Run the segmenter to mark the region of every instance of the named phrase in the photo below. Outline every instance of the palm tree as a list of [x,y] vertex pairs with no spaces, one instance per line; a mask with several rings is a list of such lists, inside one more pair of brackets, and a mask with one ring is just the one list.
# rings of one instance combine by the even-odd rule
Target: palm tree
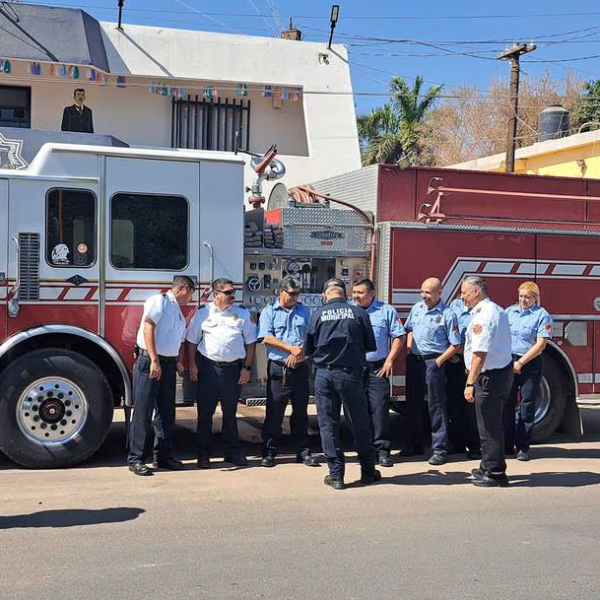
[[390,82],[391,101],[365,115],[358,117],[357,121],[359,136],[363,150],[363,163],[367,165],[378,163],[399,164],[405,160],[411,165],[418,164],[419,158],[421,128],[431,107],[438,96],[443,86],[437,85],[430,87],[425,93],[421,93],[423,78],[418,75],[411,89],[401,77],[393,77]]

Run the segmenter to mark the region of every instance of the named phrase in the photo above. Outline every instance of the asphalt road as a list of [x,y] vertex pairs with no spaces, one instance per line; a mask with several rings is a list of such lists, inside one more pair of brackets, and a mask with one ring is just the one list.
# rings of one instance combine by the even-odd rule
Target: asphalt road
[[[509,489],[477,489],[468,483],[467,474],[477,464],[457,458],[439,470],[414,459],[383,470],[384,481],[371,487],[350,486],[346,491],[334,491],[321,483],[327,469],[299,466],[289,457],[273,469],[255,468],[262,408],[242,409],[242,430],[252,462],[249,469],[228,468],[218,461],[210,472],[193,470],[193,411],[182,410],[175,443],[191,469],[177,473],[161,472],[150,478],[134,477],[123,465],[124,426],[117,422],[101,451],[87,465],[64,471],[26,471],[0,459],[0,599],[149,600],[219,599],[331,600],[463,600],[593,600],[600,596],[600,409],[582,409],[587,435],[577,442],[561,436],[535,449],[532,463],[509,463]],[[346,479],[351,482],[359,478],[359,468],[351,456]]]

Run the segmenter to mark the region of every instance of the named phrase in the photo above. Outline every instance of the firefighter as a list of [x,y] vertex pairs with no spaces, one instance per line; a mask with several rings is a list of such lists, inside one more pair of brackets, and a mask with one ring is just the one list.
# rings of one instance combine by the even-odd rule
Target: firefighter
[[446,463],[449,445],[445,371],[446,363],[461,347],[461,338],[455,313],[441,300],[442,290],[440,279],[428,278],[421,286],[421,301],[414,305],[405,324],[408,335],[407,343],[408,351],[406,362],[406,421],[410,428],[408,443],[400,452],[399,456],[413,456],[423,454],[423,403],[426,395],[431,425],[432,453],[428,463],[437,467]]
[[392,372],[394,361],[404,344],[406,333],[396,310],[390,305],[375,299],[375,290],[373,282],[369,279],[363,279],[354,283],[352,294],[354,304],[366,310],[374,333],[377,347],[377,351],[367,353],[366,392],[374,445],[377,453],[378,464],[383,467],[393,467],[393,462],[390,456],[390,426],[389,421],[390,393],[389,378]]
[[145,302],[143,314],[137,336],[136,358],[133,371],[133,384],[134,410],[131,424],[128,461],[130,471],[137,475],[144,476],[153,475],[144,462],[146,444],[152,422],[152,415],[155,410],[154,424],[155,438],[153,467],[171,470],[180,470],[184,468],[183,464],[173,458],[172,441],[172,430],[175,420],[176,373],[183,374],[182,361],[186,327],[181,307],[191,301],[194,291],[194,283],[189,277],[181,276],[175,279],[171,290],[165,294],[157,294],[152,296]]
[[553,325],[552,317],[540,304],[540,290],[535,282],[525,282],[518,287],[518,302],[506,309],[511,331],[514,381],[508,401],[505,407],[504,421],[505,437],[505,450],[507,455],[516,455],[519,461],[530,461],[530,445],[534,425],[535,403],[540,394],[542,375],[542,355],[548,340],[552,337]]
[[282,425],[287,405],[291,401],[293,411],[290,420],[291,435],[295,443],[296,457],[297,462],[309,466],[319,466],[317,459],[311,455],[308,431],[309,367],[303,352],[303,344],[310,317],[310,309],[297,300],[301,290],[294,276],[286,276],[280,282],[278,299],[264,309],[260,317],[259,337],[268,347],[266,416],[263,428],[263,456],[261,467],[274,467],[277,453],[279,439],[282,433]]
[[232,280],[220,278],[212,282],[213,302],[199,309],[190,323],[186,337],[191,381],[198,381],[197,449],[198,455],[197,468],[206,469],[211,468],[212,421],[218,402],[221,401],[222,417],[222,436],[226,449],[224,460],[236,466],[246,466],[248,462],[242,451],[237,425],[236,412],[242,385],[249,382],[255,353],[256,325],[253,318],[246,309],[235,305],[235,290]]
[[[478,435],[474,405],[464,401],[464,391],[466,379],[466,373],[463,353],[456,353],[446,364],[446,391],[448,407],[450,450],[455,453],[466,452],[468,460],[477,460],[481,458],[479,437]],[[456,298],[449,305],[457,317],[462,346],[464,346],[466,329],[471,319],[471,308],[464,304],[462,298]]]
[[472,310],[473,317],[467,329],[465,339],[465,362],[468,372],[464,393],[465,400],[475,404],[477,422],[481,444],[482,459],[479,468],[472,469],[473,485],[480,487],[504,487],[508,486],[504,448],[503,411],[513,382],[510,328],[506,312],[499,306],[491,301],[487,294],[487,282],[479,276],[467,276],[463,282],[461,288],[461,298]]
[[366,353],[377,351],[374,334],[367,314],[362,308],[348,304],[344,281],[334,278],[326,282],[323,289],[324,305],[314,312],[310,321],[304,345],[305,355],[312,357],[316,367],[315,388],[318,421],[323,449],[329,468],[329,473],[323,482],[337,490],[344,490],[345,459],[340,440],[340,412],[342,406],[350,424],[361,468],[361,483],[367,485],[381,479],[381,474],[375,468],[375,452],[371,435],[365,390]]

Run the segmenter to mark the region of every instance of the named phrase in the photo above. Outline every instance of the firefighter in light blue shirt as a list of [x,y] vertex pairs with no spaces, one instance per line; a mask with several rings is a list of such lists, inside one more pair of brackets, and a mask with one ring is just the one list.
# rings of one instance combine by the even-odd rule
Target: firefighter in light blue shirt
[[459,350],[462,343],[456,316],[453,311],[441,301],[442,288],[440,280],[436,278],[428,278],[421,286],[422,301],[414,305],[405,324],[405,328],[408,332],[407,345],[409,352],[407,356],[406,375],[406,399],[407,419],[410,430],[406,445],[400,452],[400,456],[412,456],[422,454],[422,407],[425,396],[427,396],[432,434],[432,446],[433,454],[429,460],[431,465],[443,465],[446,461],[449,445],[445,372],[446,362]]
[[263,310],[260,317],[259,332],[258,338],[268,346],[267,389],[266,414],[263,429],[263,456],[261,467],[274,467],[286,408],[290,400],[292,405],[292,414],[290,418],[290,428],[295,447],[297,462],[310,466],[318,466],[318,461],[311,455],[308,431],[309,369],[303,353],[303,343],[311,316],[310,309],[298,301],[300,290],[297,280],[290,275],[281,279],[278,299]]
[[[446,389],[449,424],[449,435],[452,454],[466,452],[468,460],[477,460],[481,458],[479,437],[477,429],[475,410],[474,404],[464,402],[464,391],[466,379],[465,363],[463,354],[458,352],[446,363]],[[471,308],[465,304],[461,298],[456,298],[449,305],[457,317],[461,341],[464,346],[466,330],[472,318]]]
[[406,333],[395,308],[388,304],[375,299],[375,289],[373,283],[370,279],[363,279],[354,283],[352,295],[354,304],[364,309],[368,314],[375,338],[377,350],[366,354],[367,364],[367,375],[366,390],[374,445],[377,452],[379,466],[390,467],[394,465],[390,455],[390,434],[389,419],[390,393],[389,378],[392,372],[394,362],[403,345]]
[[552,318],[546,310],[539,305],[540,297],[539,287],[533,282],[525,282],[518,288],[518,303],[506,309],[510,325],[513,360],[514,381],[504,415],[505,439],[505,453],[512,456],[516,451],[518,460],[527,461],[531,458],[529,450],[534,425],[535,403],[539,395],[542,376],[542,355],[548,340],[552,337],[553,325]]

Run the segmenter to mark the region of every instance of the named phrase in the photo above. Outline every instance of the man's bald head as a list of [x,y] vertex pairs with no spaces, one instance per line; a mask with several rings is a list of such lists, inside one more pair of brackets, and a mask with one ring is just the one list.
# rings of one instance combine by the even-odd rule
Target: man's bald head
[[421,290],[421,297],[429,309],[434,307],[441,301],[442,285],[440,279],[433,277],[427,279],[422,283]]

